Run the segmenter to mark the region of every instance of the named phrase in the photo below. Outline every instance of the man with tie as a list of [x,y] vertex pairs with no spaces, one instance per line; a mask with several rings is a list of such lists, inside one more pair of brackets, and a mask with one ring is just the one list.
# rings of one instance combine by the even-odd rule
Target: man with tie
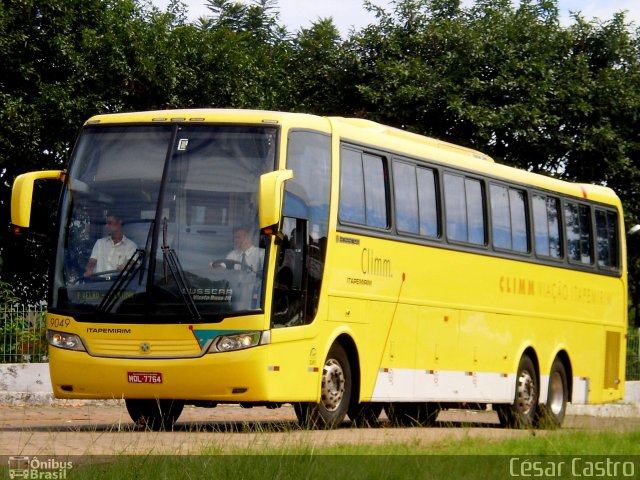
[[247,227],[237,227],[234,231],[233,237],[234,245],[234,249],[228,253],[226,259],[231,261],[226,263],[220,261],[212,262],[208,265],[212,268],[226,268],[238,270],[248,270],[256,273],[261,270],[264,262],[264,250],[252,244],[252,237],[250,231]]

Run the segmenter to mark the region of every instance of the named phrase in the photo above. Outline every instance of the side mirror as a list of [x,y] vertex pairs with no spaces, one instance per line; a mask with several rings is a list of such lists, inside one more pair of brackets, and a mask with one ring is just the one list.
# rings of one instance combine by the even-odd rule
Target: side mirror
[[[282,214],[282,208],[284,189],[284,185],[286,181],[293,178],[293,170],[278,170],[264,174],[260,177],[259,194],[259,226],[262,231],[266,233],[275,234]],[[271,227],[271,232],[265,231]]]
[[60,170],[50,170],[46,171],[37,171],[27,173],[17,176],[13,184],[11,202],[11,222],[14,226],[26,228],[30,227],[31,212],[34,183],[38,180],[56,180],[63,181],[65,176],[65,172]]
[[639,232],[640,234],[640,225],[636,224],[628,230],[627,235],[629,236],[633,236],[638,234]]

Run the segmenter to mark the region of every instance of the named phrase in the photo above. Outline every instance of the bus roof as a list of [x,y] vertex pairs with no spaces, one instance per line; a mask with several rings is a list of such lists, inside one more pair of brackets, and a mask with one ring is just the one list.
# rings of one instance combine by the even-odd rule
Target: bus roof
[[421,145],[449,151],[464,155],[479,160],[494,162],[492,158],[478,151],[458,145],[443,141],[430,137],[414,133],[364,119],[355,118],[329,117],[333,122],[345,126],[349,126],[366,131],[368,135],[381,135],[393,138],[394,137]]
[[577,197],[614,205],[620,207],[620,202],[614,191],[605,186],[570,182],[497,163],[490,157],[476,150],[405,131],[367,120],[336,117],[329,117],[334,125],[334,130],[342,139],[360,143],[408,157],[412,156],[428,161],[474,172],[501,180],[508,180],[535,187]]
[[273,111],[259,110],[231,109],[200,108],[196,109],[186,109],[164,110],[107,114],[102,114],[91,117],[84,125],[125,123],[235,123],[268,124],[276,125],[291,121],[298,122],[320,121],[326,124],[327,120],[321,117],[302,113],[289,113]]
[[331,126],[331,130],[343,140],[357,142],[378,149],[464,169],[487,175],[569,195],[620,206],[620,201],[612,189],[597,185],[573,183],[497,163],[489,156],[479,151],[429,137],[413,133],[361,118],[323,117],[301,113],[292,113],[262,110],[199,108],[189,109],[163,110],[95,115],[88,120],[84,125],[135,123],[188,123],[201,124],[210,122],[265,124],[299,126],[305,128],[320,128],[325,131]]

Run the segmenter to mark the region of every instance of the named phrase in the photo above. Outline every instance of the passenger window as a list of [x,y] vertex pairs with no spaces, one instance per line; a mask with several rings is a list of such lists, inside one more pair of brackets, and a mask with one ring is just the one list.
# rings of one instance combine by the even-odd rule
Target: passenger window
[[364,184],[362,160],[360,153],[349,149],[343,149],[341,161],[340,194],[339,213],[340,221],[352,223],[365,224],[365,207]]
[[491,210],[493,242],[494,247],[524,253],[529,252],[529,246],[527,228],[527,224],[526,195],[524,191],[499,185],[492,184],[490,188]]
[[415,170],[415,166],[400,162],[394,162],[394,188],[397,229],[402,232],[419,234],[419,213],[417,183]]
[[444,173],[445,210],[447,229],[447,238],[451,240],[480,245],[486,244],[485,223],[484,205],[482,185],[480,181],[460,175]]
[[567,250],[569,260],[575,262],[585,264],[592,264],[593,255],[592,254],[592,240],[590,214],[590,206],[574,203],[567,202],[564,209],[566,226]]
[[549,197],[539,194],[534,194],[532,198],[535,245],[535,251],[537,255],[557,259],[561,258],[562,255],[560,237],[559,206],[559,200],[553,197]]
[[388,228],[386,170],[383,157],[363,153],[349,148],[343,148],[341,160],[340,196],[339,209],[339,218],[341,222],[355,223],[378,228]]
[[388,227],[387,210],[387,200],[385,180],[385,170],[382,157],[365,154],[363,156],[363,164],[365,191],[366,211],[366,224],[373,227],[384,228]]
[[440,232],[436,182],[436,173],[433,169],[419,167],[415,170],[417,174],[418,192],[419,216],[420,220],[420,234],[430,237],[438,237]]
[[598,262],[598,266],[605,269],[615,269],[619,268],[619,264],[618,217],[617,213],[612,211],[607,211],[596,209],[595,213],[596,223],[596,241]]
[[437,237],[439,233],[437,194],[436,190],[435,171],[429,168],[419,167],[402,162],[394,162],[394,171],[395,201],[397,227],[400,232],[412,233],[430,237]]

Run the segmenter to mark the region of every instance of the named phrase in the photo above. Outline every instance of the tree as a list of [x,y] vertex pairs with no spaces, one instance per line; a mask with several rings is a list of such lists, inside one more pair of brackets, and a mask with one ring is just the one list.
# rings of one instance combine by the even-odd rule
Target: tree
[[[9,0],[0,5],[0,61],[4,67],[0,82],[0,224],[6,233],[11,183],[17,174],[30,170],[57,169],[65,166],[79,126],[88,116],[101,111],[118,111],[124,107],[129,87],[134,84],[126,52],[131,31],[138,25],[142,12],[133,0]],[[5,264],[2,278],[15,284],[16,293],[28,302],[44,299],[44,281],[49,259],[43,256],[46,251],[42,238],[31,237],[26,244],[15,245],[20,256],[4,251]],[[55,209],[49,206],[42,209],[51,212],[51,218],[55,218]],[[8,266],[6,259],[14,261]]]

